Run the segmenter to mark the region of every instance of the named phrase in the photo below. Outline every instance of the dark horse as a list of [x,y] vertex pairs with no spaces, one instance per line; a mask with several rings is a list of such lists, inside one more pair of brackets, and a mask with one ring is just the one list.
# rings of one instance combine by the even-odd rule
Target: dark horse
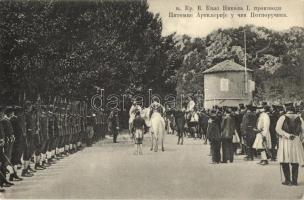
[[168,112],[170,112],[170,114],[173,114],[175,121],[175,128],[177,132],[178,137],[178,141],[177,144],[179,144],[183,145],[184,138],[185,126],[186,121],[185,116],[185,112],[184,112],[180,110],[173,110]]
[[200,138],[201,138],[206,141],[204,142],[207,143],[207,136],[206,138],[207,133],[207,129],[209,117],[203,110],[199,115],[199,132]]

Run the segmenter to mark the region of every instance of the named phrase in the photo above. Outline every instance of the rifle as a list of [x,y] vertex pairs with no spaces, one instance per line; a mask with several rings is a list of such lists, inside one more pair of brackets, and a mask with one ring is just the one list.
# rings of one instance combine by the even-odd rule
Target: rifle
[[37,130],[35,134],[36,134],[38,139],[38,143],[40,144],[40,134],[39,136],[40,130],[40,122],[41,106],[41,98],[39,93],[37,100],[37,109],[36,114],[37,120],[36,122]]

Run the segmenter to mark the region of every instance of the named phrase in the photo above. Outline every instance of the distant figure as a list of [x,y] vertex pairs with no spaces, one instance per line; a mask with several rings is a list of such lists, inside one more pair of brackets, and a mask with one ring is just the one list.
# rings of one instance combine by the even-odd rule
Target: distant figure
[[117,143],[117,138],[119,131],[119,120],[118,111],[114,110],[112,110],[108,118],[108,130],[112,133],[113,137],[113,143]]
[[233,119],[232,117],[230,108],[225,111],[225,116],[224,116],[222,121],[221,124],[222,148],[223,158],[222,162],[227,164],[227,160],[229,160],[231,164],[233,161],[233,156],[234,154],[232,141],[233,135],[234,135],[236,130],[234,117]]
[[267,154],[271,148],[271,144],[270,127],[270,119],[269,114],[270,108],[269,106],[265,106],[259,111],[261,112],[258,119],[257,124],[257,133],[255,141],[253,145],[253,149],[254,148],[261,151],[261,161],[257,164],[263,165],[267,165],[268,163]]
[[256,107],[249,105],[248,104],[246,113],[243,116],[241,126],[241,132],[244,139],[244,141],[246,148],[246,157],[243,159],[246,161],[253,161],[254,159],[254,154],[252,146],[253,146],[256,136],[256,132],[255,132],[257,120],[256,112],[255,114]]
[[210,116],[209,121],[208,119],[207,137],[210,143],[211,147],[212,160],[211,164],[219,164],[221,156],[220,152],[221,146],[221,138],[220,125],[220,121],[218,116],[217,115],[215,110],[212,110]]

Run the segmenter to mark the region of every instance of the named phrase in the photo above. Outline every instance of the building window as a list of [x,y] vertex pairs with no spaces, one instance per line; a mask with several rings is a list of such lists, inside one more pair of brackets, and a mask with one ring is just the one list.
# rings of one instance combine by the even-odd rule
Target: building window
[[229,91],[229,79],[220,79],[220,91]]

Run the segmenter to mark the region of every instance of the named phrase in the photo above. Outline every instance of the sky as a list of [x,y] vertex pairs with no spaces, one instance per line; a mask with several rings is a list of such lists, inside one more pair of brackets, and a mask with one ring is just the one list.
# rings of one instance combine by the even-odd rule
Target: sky
[[[154,13],[159,13],[163,23],[163,36],[170,34],[174,32],[180,35],[185,34],[195,37],[202,37],[219,28],[226,28],[237,27],[249,24],[266,27],[271,29],[280,31],[285,30],[293,26],[299,26],[304,27],[304,0],[148,0],[149,6],[149,10]],[[287,17],[273,18],[266,18],[250,17],[252,12],[259,14],[286,14]],[[227,18],[223,19],[222,18],[218,19],[211,17],[205,18],[207,17],[200,18],[196,15],[199,13],[218,14],[225,12],[227,14]],[[243,11],[223,11],[224,4],[230,7],[234,6],[243,8]],[[170,12],[177,14],[192,14],[192,18],[169,17]],[[273,7],[281,9],[276,11],[272,10],[260,11],[254,10],[254,7]],[[214,8],[218,7],[219,10],[211,11],[206,9],[207,6]],[[246,17],[238,17],[237,14],[242,14],[246,12]],[[191,12],[185,9],[187,6],[193,9]],[[201,6],[202,10],[198,11],[198,6]],[[247,6],[251,9],[247,12]],[[180,10],[176,10],[178,6]],[[230,15],[234,14],[232,18]]]

